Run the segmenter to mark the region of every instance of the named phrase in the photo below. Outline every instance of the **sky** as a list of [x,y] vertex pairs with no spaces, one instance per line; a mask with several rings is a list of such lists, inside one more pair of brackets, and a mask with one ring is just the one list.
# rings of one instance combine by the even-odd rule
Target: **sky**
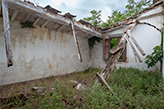
[[104,22],[106,21],[109,15],[111,15],[112,10],[118,10],[122,11],[125,10],[125,7],[127,3],[126,0],[28,0],[34,3],[36,4],[34,5],[38,5],[44,7],[47,5],[49,5],[54,8],[60,11],[62,11],[61,15],[62,14],[64,14],[68,12],[72,14],[72,15],[76,15],[76,17],[77,15],[76,20],[84,19],[82,18],[87,17],[91,16],[90,11],[94,9],[95,10],[99,10],[103,11],[101,13],[102,16],[101,17]]

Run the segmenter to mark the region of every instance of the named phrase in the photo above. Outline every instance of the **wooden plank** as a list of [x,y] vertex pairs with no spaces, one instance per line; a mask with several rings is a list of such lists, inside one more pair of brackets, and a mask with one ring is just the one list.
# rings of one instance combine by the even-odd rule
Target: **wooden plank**
[[0,3],[0,15],[2,15],[1,10],[2,12],[2,7]]
[[110,58],[107,62],[106,66],[105,67],[101,73],[101,74],[105,80],[109,80],[108,79],[114,68],[114,67],[118,61],[120,57],[125,49],[126,43],[125,43],[124,47],[117,52],[111,57]]
[[69,27],[70,26],[68,26],[64,26],[66,27],[61,30],[60,30],[63,34],[65,30],[66,32]]
[[123,38],[119,43],[117,46],[112,49],[110,49],[110,53],[114,54],[115,53],[120,50],[120,49],[124,47],[125,41],[124,42],[125,38]]
[[100,81],[103,85],[107,86],[107,88],[113,92],[113,91],[104,79],[101,75],[102,74],[96,73],[96,75]]
[[52,29],[57,23],[56,22],[54,23],[48,27],[46,28],[48,29]]
[[81,36],[81,35],[83,32],[79,30],[76,30],[76,36]]
[[6,51],[7,59],[7,63],[8,67],[12,66],[13,64],[12,48],[12,46],[10,36],[10,29],[9,18],[8,5],[6,0],[2,0],[3,19],[4,26],[5,38],[5,43]]
[[[9,5],[10,5],[10,8],[13,9],[20,10],[21,12],[30,13],[32,15],[37,16],[41,18],[56,22],[59,22],[57,23],[64,25],[68,25],[66,26],[70,25],[71,21],[70,19],[64,18],[64,17],[57,14],[56,15],[54,14],[47,13],[43,8],[37,7],[21,1],[22,0],[7,0]],[[102,37],[102,34],[101,33],[96,31],[81,24],[75,23],[74,22],[74,26],[84,32],[98,37]]]
[[45,21],[47,22],[43,22],[45,23],[41,25],[41,29],[42,28],[48,24],[49,22],[49,20]]
[[69,31],[72,31],[71,25],[69,25],[69,27],[68,25],[66,29],[61,32],[66,33]]
[[59,31],[63,29],[64,28],[66,27],[63,25],[62,25],[54,30]]
[[66,33],[68,34],[72,34],[72,30],[71,30]]
[[87,34],[88,33],[83,33],[85,34],[81,35],[81,37],[85,37]]
[[35,26],[40,19],[39,17],[34,21],[33,26]]
[[145,53],[141,47],[135,39],[131,34],[130,31],[127,31],[127,33],[130,37],[133,42],[137,48],[144,57]]
[[82,61],[82,59],[79,46],[77,37],[76,36],[74,25],[74,21],[72,20],[71,24],[74,38],[75,43],[78,53],[78,57],[80,61],[81,63]]
[[126,40],[130,43],[129,44],[131,47],[135,56],[136,56],[140,63],[141,62],[143,61],[141,59],[134,47],[132,43],[127,36],[126,34],[125,36]]
[[61,31],[62,33],[66,28],[67,30],[68,26],[63,25],[59,28],[55,30],[57,31]]
[[23,23],[27,21],[29,19],[30,15],[31,14],[27,14],[23,20],[22,21]]
[[14,21],[19,11],[15,10],[11,18],[11,21]]

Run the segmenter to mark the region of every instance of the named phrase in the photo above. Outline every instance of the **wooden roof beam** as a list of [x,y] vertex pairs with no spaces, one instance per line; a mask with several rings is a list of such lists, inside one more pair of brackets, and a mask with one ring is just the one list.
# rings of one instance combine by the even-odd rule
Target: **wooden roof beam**
[[70,27],[68,26],[67,26],[61,30],[59,30],[63,33]]
[[66,29],[62,32],[67,33],[71,30],[72,32],[72,28],[69,26],[67,26],[67,29]]
[[45,22],[43,22],[45,23],[41,25],[41,29],[42,28],[47,25],[50,21],[49,20]]
[[65,27],[66,26],[62,25],[58,28],[54,30],[59,31],[60,31],[64,29]]
[[25,22],[29,19],[30,15],[31,14],[27,14],[26,17],[21,21],[24,22]]
[[73,32],[72,29],[68,31],[67,34],[71,34]]
[[56,22],[54,23],[48,27],[46,28],[48,29],[52,29],[57,23]]
[[35,26],[37,24],[40,19],[39,17],[34,21],[33,26]]
[[11,21],[14,21],[19,11],[15,10],[11,18]]
[[2,13],[1,14],[2,8],[1,10],[2,7],[0,3],[0,5],[0,16]]
[[2,8],[3,12],[3,17],[4,31],[5,35],[4,33],[5,39],[5,45],[6,49],[7,63],[8,67],[12,66],[13,64],[12,48],[12,47],[10,35],[10,23],[9,18],[8,5],[6,0],[2,0],[2,6],[3,10]]
[[80,36],[83,37],[87,35],[85,32],[83,35]]

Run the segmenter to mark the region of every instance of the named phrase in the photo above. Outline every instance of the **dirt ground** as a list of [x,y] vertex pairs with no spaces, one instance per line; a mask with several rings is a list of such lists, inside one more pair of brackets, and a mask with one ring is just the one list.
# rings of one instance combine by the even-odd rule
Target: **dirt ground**
[[0,86],[0,97],[8,97],[22,93],[27,93],[31,91],[32,89],[32,87],[40,87],[53,88],[55,83],[55,82],[68,83],[70,84],[70,80],[74,80],[80,83],[84,83],[87,85],[85,86],[91,87],[93,84],[96,78],[96,72],[90,73],[91,72],[87,70],[87,71],[82,72],[78,72],[64,75],[57,76],[53,76],[45,78],[43,78],[35,80],[23,82],[17,83],[6,85]]

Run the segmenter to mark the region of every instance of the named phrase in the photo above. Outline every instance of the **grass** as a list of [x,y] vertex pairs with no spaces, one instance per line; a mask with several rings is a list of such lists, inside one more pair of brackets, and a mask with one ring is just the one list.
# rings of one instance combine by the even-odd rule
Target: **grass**
[[[28,96],[28,100],[26,100],[23,105],[21,100],[17,98],[19,97],[14,98],[8,102],[5,101],[5,104],[0,104],[0,108],[20,108],[18,107],[25,108],[52,108],[61,109],[66,108],[73,109],[80,108],[84,109],[93,108],[97,109],[102,108],[164,108],[164,96],[162,80],[162,72],[155,72],[141,71],[137,69],[131,68],[121,68],[116,70],[112,72],[112,74],[107,82],[113,90],[114,92],[112,93],[105,88],[107,87],[98,85],[92,88],[96,79],[95,73],[97,72],[101,73],[101,69],[93,69],[91,68],[83,72],[78,72],[61,76],[55,77],[51,77],[30,82],[18,83],[18,84],[3,86],[0,87],[0,97],[13,96],[21,92],[25,92]],[[49,88],[54,88],[53,93],[49,91],[44,92],[45,95],[41,95],[35,92],[31,91],[31,88],[35,86],[43,86]],[[85,90],[80,91],[75,89],[70,82],[70,80],[74,80],[82,83],[86,83]]]

